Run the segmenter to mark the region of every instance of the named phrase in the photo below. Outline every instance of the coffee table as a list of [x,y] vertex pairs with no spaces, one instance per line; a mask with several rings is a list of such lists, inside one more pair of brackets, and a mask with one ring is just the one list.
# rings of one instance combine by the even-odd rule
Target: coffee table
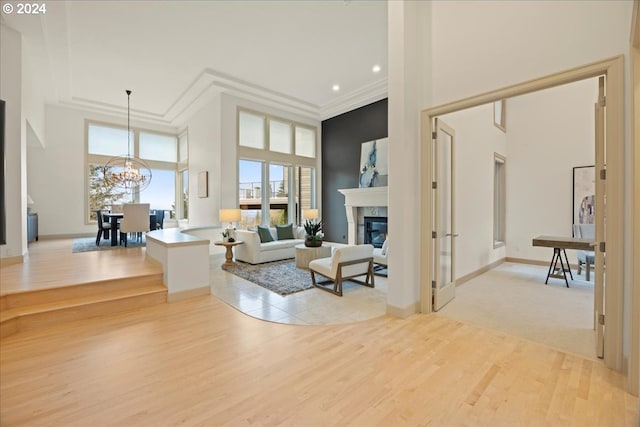
[[331,256],[331,246],[327,244],[323,243],[322,246],[316,247],[308,247],[303,244],[295,245],[295,255],[296,267],[303,269],[308,269],[309,262],[315,259],[329,257]]

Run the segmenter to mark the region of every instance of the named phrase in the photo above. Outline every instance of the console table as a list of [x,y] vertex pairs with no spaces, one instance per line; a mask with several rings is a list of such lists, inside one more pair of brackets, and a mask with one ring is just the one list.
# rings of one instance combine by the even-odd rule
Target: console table
[[[532,240],[532,246],[551,247],[554,251],[545,282],[547,285],[549,277],[564,279],[567,287],[569,287],[566,272],[568,272],[573,281],[573,278],[566,253],[566,249],[571,249],[593,251],[594,240],[559,236],[538,236]],[[562,274],[554,273],[559,270],[563,271]],[[560,268],[556,265],[560,262]],[[562,258],[562,254],[564,255],[564,262]],[[566,268],[564,264],[566,260]]]

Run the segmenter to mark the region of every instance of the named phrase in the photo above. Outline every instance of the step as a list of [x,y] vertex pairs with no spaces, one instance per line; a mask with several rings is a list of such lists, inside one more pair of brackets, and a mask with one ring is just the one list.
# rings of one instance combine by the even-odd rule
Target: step
[[163,281],[163,277],[162,273],[156,273],[137,276],[133,276],[99,281],[39,290],[36,290],[6,294],[1,297],[0,306],[0,310],[4,311],[11,309],[68,300],[88,296],[93,296],[103,294],[108,294],[112,292],[155,285],[162,285]]
[[7,309],[0,312],[0,339],[17,332],[26,331],[70,321],[83,319],[142,308],[167,302],[167,288],[161,284],[118,290],[110,292],[72,298],[65,300]]

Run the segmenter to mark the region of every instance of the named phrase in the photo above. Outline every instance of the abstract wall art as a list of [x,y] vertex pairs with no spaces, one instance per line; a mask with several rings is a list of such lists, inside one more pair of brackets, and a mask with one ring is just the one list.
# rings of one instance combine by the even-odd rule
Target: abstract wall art
[[361,150],[360,168],[359,175],[359,187],[371,187],[386,186],[388,181],[388,162],[387,158],[388,146],[388,138],[385,138],[362,143]]

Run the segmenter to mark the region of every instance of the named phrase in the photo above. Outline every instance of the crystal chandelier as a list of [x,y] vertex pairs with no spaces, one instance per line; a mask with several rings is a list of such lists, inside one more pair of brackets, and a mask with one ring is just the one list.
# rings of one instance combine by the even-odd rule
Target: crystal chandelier
[[150,169],[146,162],[136,157],[131,155],[130,108],[130,100],[131,90],[126,90],[128,101],[127,128],[127,135],[128,141],[127,150],[127,154],[112,158],[105,166],[105,171],[104,175],[106,183],[110,186],[125,190],[133,195],[137,191],[141,191],[147,188],[151,182],[152,174]]

